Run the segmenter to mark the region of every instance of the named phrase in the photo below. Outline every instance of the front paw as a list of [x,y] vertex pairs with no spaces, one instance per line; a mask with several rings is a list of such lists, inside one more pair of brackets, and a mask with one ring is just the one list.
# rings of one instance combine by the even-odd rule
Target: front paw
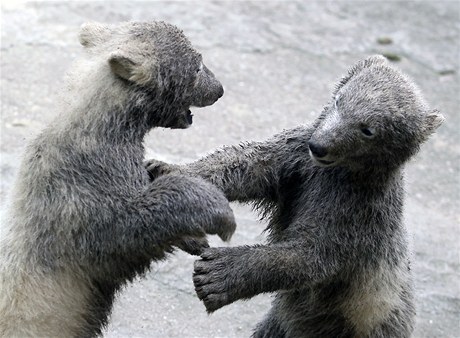
[[193,281],[195,286],[195,290],[200,300],[202,300],[208,313],[211,313],[222,307],[231,303],[238,299],[237,294],[236,276],[233,273],[234,266],[231,255],[229,255],[231,248],[209,248],[201,255],[202,259],[194,262],[194,270]]
[[221,209],[213,214],[213,220],[211,226],[207,228],[209,234],[216,234],[224,241],[229,241],[236,229],[236,223],[234,215],[232,209],[228,206]]
[[203,227],[206,233],[211,234],[216,234],[224,241],[229,241],[236,229],[236,223],[233,211],[230,206],[229,202],[223,193],[213,185],[199,178],[193,178],[198,183],[199,181],[202,189],[200,193],[197,193],[199,200],[195,201],[203,210],[200,215],[207,215],[203,219]]
[[173,172],[177,170],[178,166],[173,164],[169,164],[160,160],[152,159],[144,162],[144,166],[146,169],[148,173],[151,180],[152,181],[159,177],[160,176],[168,174]]
[[204,235],[201,237],[196,237],[186,236],[177,241],[174,245],[175,246],[184,251],[192,255],[198,256],[201,255],[206,248],[210,248],[207,240],[205,236]]

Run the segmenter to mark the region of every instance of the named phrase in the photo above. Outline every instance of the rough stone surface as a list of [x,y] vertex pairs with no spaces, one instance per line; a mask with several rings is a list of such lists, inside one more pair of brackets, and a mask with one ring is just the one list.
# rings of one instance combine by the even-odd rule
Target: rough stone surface
[[[194,126],[187,130],[156,129],[146,139],[147,156],[178,163],[194,160],[220,146],[251,139],[261,140],[285,128],[313,121],[329,98],[333,84],[355,61],[370,54],[381,53],[395,60],[398,66],[415,80],[433,108],[437,108],[446,116],[446,122],[407,168],[406,222],[412,234],[413,266],[417,291],[418,316],[415,337],[460,337],[460,332],[460,225],[459,199],[460,143],[460,98],[460,3],[455,1],[435,2],[265,2],[46,2],[24,3],[2,0],[1,21],[1,85],[0,204],[4,206],[24,147],[56,114],[56,100],[66,70],[82,51],[77,40],[78,27],[86,21],[116,22],[130,20],[165,20],[181,27],[204,56],[205,61],[224,85],[227,94],[213,106],[195,111]],[[106,337],[247,337],[269,307],[271,295],[261,295],[246,302],[237,302],[208,317],[194,293],[191,278],[194,257],[179,252],[164,262],[152,265],[151,272],[123,292],[116,303],[110,325],[106,331]],[[249,207],[234,204],[239,227],[230,245],[253,244],[264,240],[263,230],[265,225]],[[212,245],[224,245],[217,239],[211,238]]]

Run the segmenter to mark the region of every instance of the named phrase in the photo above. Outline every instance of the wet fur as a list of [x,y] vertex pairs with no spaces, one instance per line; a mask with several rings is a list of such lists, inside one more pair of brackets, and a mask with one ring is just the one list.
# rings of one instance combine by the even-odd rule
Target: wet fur
[[[150,168],[161,167],[206,179],[222,189],[229,200],[252,203],[268,220],[268,244],[262,245],[207,249],[195,264],[194,283],[198,295],[210,313],[239,299],[247,299],[261,293],[276,292],[271,310],[253,332],[255,337],[409,337],[413,330],[415,313],[406,230],[402,221],[404,198],[403,166],[442,122],[443,118],[435,111],[429,111],[418,90],[411,81],[378,55],[357,63],[337,85],[331,101],[314,124],[287,130],[264,142],[250,142],[237,146],[225,147],[198,161],[185,166],[171,166],[151,162]],[[329,165],[323,165],[312,154],[310,147],[312,142],[326,150]],[[362,129],[371,127],[376,135],[366,136]]]

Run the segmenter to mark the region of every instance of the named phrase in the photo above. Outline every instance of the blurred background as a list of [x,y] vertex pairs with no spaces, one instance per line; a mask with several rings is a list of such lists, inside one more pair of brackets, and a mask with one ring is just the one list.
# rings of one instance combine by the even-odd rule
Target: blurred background
[[[406,169],[407,192],[405,216],[411,235],[417,298],[417,326],[413,337],[460,337],[460,285],[459,136],[460,1],[388,2],[371,1],[313,2],[282,1],[112,2],[20,2],[3,0],[1,10],[1,84],[0,205],[4,205],[25,146],[57,113],[55,104],[66,70],[82,52],[77,37],[80,25],[86,21],[106,22],[164,20],[179,26],[203,55],[205,62],[225,86],[225,95],[214,106],[194,110],[194,125],[188,130],[154,129],[146,139],[147,156],[175,163],[192,161],[225,144],[236,144],[245,140],[262,140],[286,128],[313,121],[330,97],[334,83],[358,60],[375,53],[384,54],[416,81],[431,106],[440,110],[446,118],[446,122]],[[245,302],[239,301],[208,316],[195,294],[191,280],[194,257],[178,251],[165,262],[153,264],[149,273],[130,286],[118,297],[105,337],[248,337],[270,306],[270,295],[261,295]],[[263,242],[265,224],[248,206],[233,204],[239,227],[229,245],[211,237],[212,246],[237,245]]]

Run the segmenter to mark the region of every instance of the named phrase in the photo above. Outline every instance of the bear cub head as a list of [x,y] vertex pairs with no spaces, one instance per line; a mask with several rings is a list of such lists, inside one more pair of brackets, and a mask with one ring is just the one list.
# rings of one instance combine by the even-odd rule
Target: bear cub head
[[114,79],[122,85],[127,93],[128,109],[137,114],[147,114],[146,121],[151,127],[188,128],[192,123],[192,115],[189,107],[203,107],[214,104],[224,93],[223,87],[213,74],[204,64],[201,55],[193,47],[181,30],[170,24],[163,22],[128,22],[117,25],[108,25],[97,23],[87,23],[82,26],[79,38],[81,43],[87,50],[92,57],[102,60]]
[[387,60],[382,56],[373,56],[357,63],[339,83],[334,90],[332,101],[326,106],[317,122],[315,130],[308,143],[310,155],[314,164],[323,167],[341,166],[356,170],[371,168],[391,169],[402,164],[418,151],[420,144],[426,140],[442,123],[444,119],[436,110],[430,111],[424,101],[419,91],[411,81],[398,70],[390,66]]

